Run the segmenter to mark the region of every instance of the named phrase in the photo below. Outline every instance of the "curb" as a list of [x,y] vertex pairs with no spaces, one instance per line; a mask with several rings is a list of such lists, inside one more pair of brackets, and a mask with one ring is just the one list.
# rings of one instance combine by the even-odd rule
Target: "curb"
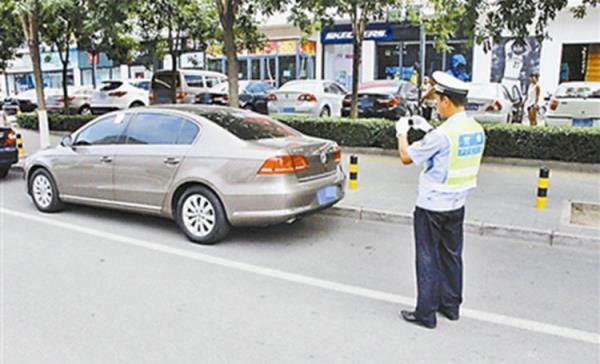
[[[560,232],[552,230],[546,230],[487,223],[475,220],[466,220],[463,225],[465,233],[486,236],[516,239],[527,242],[539,243],[552,246],[587,247],[597,249],[600,247],[600,237],[578,235]],[[327,215],[375,222],[396,223],[404,225],[412,225],[412,213],[392,212],[372,209],[353,207],[343,207],[335,206],[322,213]]]
[[[564,171],[591,173],[600,173],[600,163],[582,163],[532,159],[509,158],[497,157],[483,157],[483,164],[492,164],[509,166],[530,167],[538,168],[543,165],[551,169],[566,170]],[[367,147],[342,147],[342,152],[345,154],[358,154],[382,156],[398,157],[398,152],[394,149],[387,149]]]

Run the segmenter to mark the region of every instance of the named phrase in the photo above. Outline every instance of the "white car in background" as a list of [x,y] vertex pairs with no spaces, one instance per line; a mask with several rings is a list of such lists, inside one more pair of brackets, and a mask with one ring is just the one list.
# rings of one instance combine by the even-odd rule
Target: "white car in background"
[[507,87],[499,83],[471,83],[465,107],[467,114],[479,122],[496,123],[503,123],[520,122],[514,118],[518,113],[518,109],[523,97],[517,87],[510,92]]
[[92,113],[97,114],[102,114],[107,112],[135,107],[146,106],[149,104],[149,95],[150,81],[143,79],[122,80],[111,80],[103,81],[101,85],[93,92],[91,99],[91,105]]
[[[92,86],[68,86],[67,88],[69,109],[71,114],[91,114],[91,99],[94,91]],[[49,112],[58,112],[62,113],[64,110],[64,97],[62,89],[51,89],[54,91],[50,93],[45,93],[46,99],[46,107]]]
[[289,81],[268,96],[268,110],[269,114],[297,114],[326,117],[331,116],[341,116],[341,112],[343,100],[347,92],[342,86],[335,82],[324,80],[298,80],[296,81]]
[[600,127],[600,82],[565,82],[560,85],[550,100],[548,104],[545,116],[546,125],[555,126]]

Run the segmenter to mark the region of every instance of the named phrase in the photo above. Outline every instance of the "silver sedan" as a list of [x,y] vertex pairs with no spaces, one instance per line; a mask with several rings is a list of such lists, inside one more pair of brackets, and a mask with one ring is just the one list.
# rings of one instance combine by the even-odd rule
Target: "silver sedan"
[[243,110],[223,107],[192,105],[167,105],[159,107],[142,108],[116,112],[99,117],[63,140],[59,146],[41,151],[28,158],[25,168],[28,192],[37,208],[44,212],[60,211],[66,202],[121,209],[148,214],[154,214],[174,219],[188,238],[197,243],[210,244],[225,238],[231,226],[266,225],[292,221],[304,215],[330,207],[343,198],[345,177],[340,164],[341,156],[340,149],[335,142],[306,136],[279,122],[262,115]]

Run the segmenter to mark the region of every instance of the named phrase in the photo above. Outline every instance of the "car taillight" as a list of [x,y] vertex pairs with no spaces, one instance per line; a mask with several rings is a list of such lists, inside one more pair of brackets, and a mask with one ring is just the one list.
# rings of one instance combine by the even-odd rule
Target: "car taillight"
[[108,93],[108,96],[117,97],[121,97],[126,95],[127,93],[127,91],[114,91],[116,92],[112,92]]
[[488,112],[496,112],[501,110],[502,109],[502,105],[497,99],[496,101],[488,106],[485,111]]
[[307,94],[302,94],[298,97],[298,101],[313,102],[317,102],[317,99],[315,95],[306,93]]
[[13,130],[9,130],[5,138],[5,143],[4,141],[5,146],[16,146],[16,137],[17,135],[15,131]]
[[267,95],[266,99],[268,100],[266,101],[277,101],[277,96],[274,94],[271,94]]
[[400,98],[395,96],[395,97],[390,98],[387,103],[388,106],[390,107],[394,107],[400,105],[401,101]]
[[176,99],[180,100],[185,98],[188,94],[189,93],[181,91],[176,93]]
[[155,96],[153,91],[152,91],[150,92],[149,93],[149,100],[151,101],[155,100]]
[[339,147],[335,150],[334,155],[334,156],[336,163],[337,164],[341,163],[342,157],[341,149]]
[[[76,98],[73,96],[68,96],[67,99],[69,102],[74,100]],[[60,97],[56,100],[61,103],[65,101],[64,97]]]
[[550,100],[549,107],[552,111],[555,111],[557,108],[559,104],[559,101],[555,98],[553,98]]
[[300,155],[287,155],[283,156],[279,156],[271,158],[265,161],[257,174],[262,175],[270,175],[287,174],[296,172],[300,172],[307,169],[309,165],[308,161],[304,156]]

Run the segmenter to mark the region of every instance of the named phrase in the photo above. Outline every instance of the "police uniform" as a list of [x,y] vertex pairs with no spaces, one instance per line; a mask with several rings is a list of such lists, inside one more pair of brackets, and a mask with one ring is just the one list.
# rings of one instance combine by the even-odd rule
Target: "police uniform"
[[[414,218],[414,230],[416,249],[416,264],[418,295],[414,318],[429,327],[436,327],[436,312],[440,312],[451,319],[457,319],[462,298],[462,261],[464,206],[468,191],[476,186],[476,179],[485,143],[485,135],[481,126],[464,112],[460,112],[451,116],[439,127],[427,133],[422,141],[409,146],[407,153],[416,165],[423,166],[423,170],[420,176]],[[441,72],[435,72],[432,76],[436,82],[436,92],[443,94],[452,93],[466,95],[468,91],[468,85],[451,76]]]

